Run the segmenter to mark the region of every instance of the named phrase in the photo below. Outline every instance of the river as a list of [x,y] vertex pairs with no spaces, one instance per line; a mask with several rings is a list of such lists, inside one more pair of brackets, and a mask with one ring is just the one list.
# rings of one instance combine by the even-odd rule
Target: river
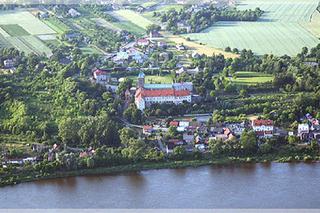
[[79,177],[51,180],[46,180],[9,186],[0,189],[0,208],[320,208],[320,163],[313,163],[307,164],[303,163],[289,164],[271,163],[273,164],[250,164],[219,166],[207,166],[198,168],[153,170],[124,174]]

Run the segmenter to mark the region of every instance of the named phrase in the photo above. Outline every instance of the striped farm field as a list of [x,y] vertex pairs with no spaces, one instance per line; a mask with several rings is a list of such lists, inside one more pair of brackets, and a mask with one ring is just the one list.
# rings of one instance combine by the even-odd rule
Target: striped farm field
[[6,25],[17,24],[20,26],[31,35],[48,34],[52,34],[57,33],[49,27],[31,14],[30,12],[22,10],[15,10],[13,11],[1,11],[0,14],[0,25]]
[[19,50],[24,52],[27,54],[31,53],[40,54],[38,55],[44,54],[48,56],[52,55],[50,48],[46,46],[47,45],[38,38],[48,37],[55,38],[56,32],[29,12],[24,10],[15,10],[11,11],[0,11],[0,46],[4,46],[3,43],[6,43],[6,47],[14,47]]
[[319,26],[315,23],[311,24],[313,14],[315,13],[319,0],[286,0],[282,1],[274,0],[242,0],[238,6],[239,9],[252,9],[259,7],[266,12],[257,22],[218,22],[211,27],[199,33],[189,34],[184,35],[184,36],[213,47],[222,48],[228,47],[242,49],[252,49],[257,55],[269,54],[271,53],[277,55],[295,55],[301,51],[301,48],[305,46],[310,48],[316,46],[319,42],[318,36],[320,36],[313,32],[317,32]]
[[13,45],[13,46],[21,51],[25,52],[27,54],[33,53],[40,54],[38,55],[44,54],[48,56],[52,55],[51,49],[46,46],[42,41],[34,36],[23,36],[19,37],[7,37],[6,40]]

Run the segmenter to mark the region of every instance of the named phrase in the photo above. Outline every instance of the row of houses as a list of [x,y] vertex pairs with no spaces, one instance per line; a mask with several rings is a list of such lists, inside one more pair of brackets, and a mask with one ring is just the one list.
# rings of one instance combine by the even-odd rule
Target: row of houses
[[[190,149],[196,148],[204,152],[207,148],[210,140],[219,140],[226,141],[239,138],[246,129],[252,129],[256,134],[258,138],[269,138],[274,136],[275,134],[274,128],[272,120],[267,120],[257,119],[250,122],[232,123],[227,123],[220,126],[208,126],[206,123],[202,122],[186,120],[180,120],[182,121],[175,120],[168,123],[169,127],[171,126],[176,128],[177,132],[183,136],[179,139],[174,138],[166,140],[165,142],[168,153],[172,152],[174,147],[183,145]],[[167,132],[168,128],[157,126],[147,125],[143,127],[143,132],[145,136],[148,136],[154,134],[156,135],[161,132]]]

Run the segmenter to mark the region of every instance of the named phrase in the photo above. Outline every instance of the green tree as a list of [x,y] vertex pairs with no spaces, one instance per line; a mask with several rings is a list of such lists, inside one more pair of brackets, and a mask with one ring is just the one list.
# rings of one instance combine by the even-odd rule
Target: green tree
[[252,131],[244,131],[241,136],[240,141],[242,148],[246,154],[254,154],[257,150],[257,141],[255,133]]

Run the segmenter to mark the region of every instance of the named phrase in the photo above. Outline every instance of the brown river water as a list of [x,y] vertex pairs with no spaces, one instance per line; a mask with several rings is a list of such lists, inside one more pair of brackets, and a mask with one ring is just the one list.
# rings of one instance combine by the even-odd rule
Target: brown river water
[[207,166],[196,168],[152,170],[133,173],[110,175],[89,176],[50,180],[46,180],[9,186],[0,189],[0,208],[320,208],[320,163],[294,163],[287,164],[274,163],[270,164],[250,164],[219,166]]

